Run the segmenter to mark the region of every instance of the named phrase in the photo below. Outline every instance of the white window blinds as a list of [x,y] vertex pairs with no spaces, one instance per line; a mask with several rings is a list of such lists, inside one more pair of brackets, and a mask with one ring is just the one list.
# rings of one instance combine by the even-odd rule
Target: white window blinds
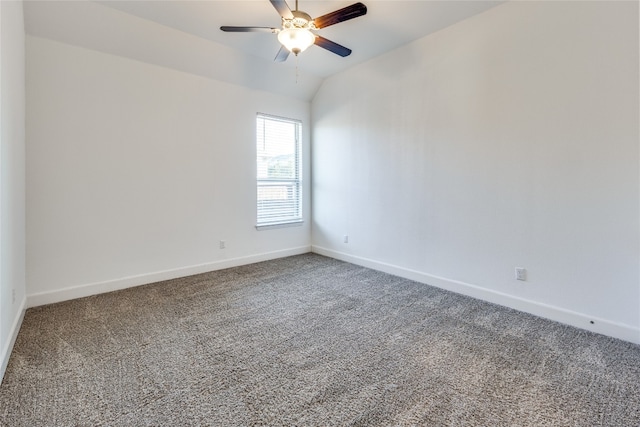
[[301,158],[300,146],[301,132],[301,125],[299,121],[258,114],[257,119],[257,225],[262,226],[284,224],[302,221]]

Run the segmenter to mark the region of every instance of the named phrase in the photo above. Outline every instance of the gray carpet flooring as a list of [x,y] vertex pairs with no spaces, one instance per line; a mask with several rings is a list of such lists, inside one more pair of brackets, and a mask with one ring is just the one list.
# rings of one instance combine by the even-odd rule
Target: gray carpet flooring
[[414,426],[640,426],[640,346],[612,339],[354,265],[311,254],[307,254],[129,289],[28,310],[0,389],[0,423],[5,426]]

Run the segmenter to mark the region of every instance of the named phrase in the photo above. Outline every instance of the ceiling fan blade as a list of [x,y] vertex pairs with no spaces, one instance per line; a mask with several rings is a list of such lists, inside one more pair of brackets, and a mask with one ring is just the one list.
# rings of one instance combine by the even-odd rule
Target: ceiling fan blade
[[271,27],[254,27],[232,26],[221,26],[220,29],[226,32],[259,32],[278,33],[279,29]]
[[276,62],[282,62],[286,61],[290,53],[288,49],[283,46],[281,46],[274,60]]
[[343,8],[314,19],[314,21],[316,28],[322,28],[342,22],[367,14],[367,7],[362,3],[359,2]]
[[348,56],[353,52],[349,49],[325,38],[317,35],[314,44],[325,49],[330,51],[340,56],[344,57]]
[[270,0],[270,1],[274,8],[275,8],[282,18],[289,19],[293,19],[294,17],[290,9],[285,0]]

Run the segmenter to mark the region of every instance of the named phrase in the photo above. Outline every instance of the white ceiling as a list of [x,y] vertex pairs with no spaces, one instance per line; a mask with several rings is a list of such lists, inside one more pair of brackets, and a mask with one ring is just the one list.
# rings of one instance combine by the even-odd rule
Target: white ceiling
[[[265,33],[225,33],[218,29],[222,25],[280,27],[280,17],[268,0],[202,1],[183,0],[91,1],[26,0],[25,5],[25,26],[28,34],[206,76],[259,89],[269,90],[306,99],[311,98],[324,78],[498,5],[504,1],[412,0],[361,0],[369,8],[366,15],[319,30],[318,34],[354,50],[349,57],[343,58],[316,46],[311,47],[296,59],[292,54],[286,63],[274,63],[273,59],[279,48],[276,34]],[[348,6],[358,0],[300,1],[299,8],[314,17]],[[296,63],[299,69],[300,81],[291,90]],[[295,8],[295,1],[289,0],[290,7]]]

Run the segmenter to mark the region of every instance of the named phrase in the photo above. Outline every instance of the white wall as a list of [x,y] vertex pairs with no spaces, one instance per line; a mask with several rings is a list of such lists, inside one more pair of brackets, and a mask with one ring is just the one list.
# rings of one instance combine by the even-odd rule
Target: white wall
[[24,75],[25,63],[25,39],[22,1],[0,1],[0,8],[0,130],[0,328],[0,380],[4,374],[12,348],[24,314],[25,300],[25,79]]
[[[313,200],[312,242],[315,251],[377,268],[589,329],[640,343],[639,141],[638,2],[509,2],[326,80],[312,102]],[[514,281],[514,266],[528,269],[528,282]]]
[[[27,35],[27,287],[30,306],[269,258],[310,251],[309,201],[309,103],[103,53]],[[256,231],[255,148],[255,119],[257,111],[302,120],[305,175],[304,226],[261,231]],[[219,240],[226,240],[226,249],[219,249]]]

